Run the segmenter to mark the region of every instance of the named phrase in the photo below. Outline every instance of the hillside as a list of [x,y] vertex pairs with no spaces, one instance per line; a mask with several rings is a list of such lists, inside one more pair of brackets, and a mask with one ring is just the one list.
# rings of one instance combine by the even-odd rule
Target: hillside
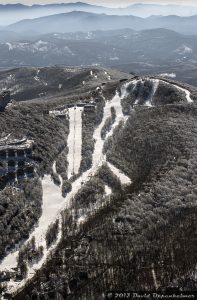
[[57,98],[61,102],[62,98],[70,95],[76,99],[80,99],[80,94],[87,93],[88,94],[98,86],[105,82],[116,81],[120,79],[132,77],[131,75],[123,72],[110,69],[106,69],[99,67],[94,67],[94,66],[85,68],[79,67],[74,67],[55,66],[51,67],[40,67],[42,68],[28,67],[12,69],[0,72],[0,89],[5,90],[9,89],[11,92],[12,98],[17,101],[23,101],[33,99],[38,102],[45,100],[53,102],[53,106]]
[[[195,246],[196,210],[196,168],[197,162],[196,151],[197,129],[196,125],[197,107],[197,88],[182,83],[155,77],[137,77],[107,69],[96,68],[92,69],[72,68],[66,72],[66,68],[56,67],[52,68],[36,68],[12,70],[15,75],[15,82],[10,83],[10,88],[23,83],[23,93],[16,93],[17,101],[8,106],[0,115],[2,143],[11,131],[14,137],[25,136],[35,143],[31,158],[36,165],[34,175],[28,182],[24,176],[21,181],[8,184],[1,192],[2,205],[0,218],[2,235],[4,231],[5,220],[11,219],[9,230],[4,237],[12,236],[12,245],[6,238],[1,245],[3,259],[0,264],[0,271],[17,269],[16,273],[11,270],[1,286],[1,292],[13,299],[27,299],[45,295],[50,300],[60,297],[64,299],[101,299],[103,294],[110,290],[163,291],[181,286],[183,291],[191,291],[196,288],[195,270],[196,264]],[[42,80],[47,80],[47,96],[25,97],[36,71]],[[18,227],[23,228],[26,220],[20,212],[32,207],[39,207],[34,220],[28,223],[27,235],[17,235],[18,248],[16,247],[15,232]],[[16,188],[18,209],[14,211],[9,192]],[[65,81],[65,88],[60,94],[53,88],[60,79]],[[38,190],[40,196],[36,200],[31,193],[31,187]],[[1,73],[1,83],[5,76],[6,72]],[[25,202],[29,193],[30,204]],[[83,86],[76,78],[86,82]],[[55,82],[52,74],[57,74]],[[42,194],[38,189],[41,185]],[[6,159],[1,158],[3,164]]]
[[[28,238],[29,233],[40,217],[42,210],[42,205],[43,191],[40,179],[47,174],[51,174],[54,180],[58,181],[58,177],[54,172],[53,165],[55,160],[57,164],[57,170],[61,173],[62,177],[66,179],[67,167],[67,139],[69,131],[69,121],[65,118],[53,118],[48,112],[59,106],[78,102],[81,99],[90,101],[93,92],[98,85],[102,85],[105,82],[110,85],[125,77],[130,78],[127,74],[106,69],[93,69],[54,67],[52,68],[24,68],[7,71],[0,73],[0,83],[1,89],[10,89],[13,103],[9,105],[4,112],[0,112],[0,139],[11,134],[12,138],[26,137],[33,142],[33,152],[30,159],[18,150],[17,159],[12,152],[8,149],[8,162],[6,162],[5,154],[0,148],[0,232],[2,236],[0,247],[0,260],[12,249],[14,245],[19,244]],[[33,178],[26,178],[24,172],[25,163],[33,165],[34,171]],[[14,182],[12,180],[19,171],[22,177],[18,181]],[[7,174],[5,182],[2,172]],[[95,72],[95,75],[91,75],[90,72]],[[110,75],[110,82],[108,78]]]

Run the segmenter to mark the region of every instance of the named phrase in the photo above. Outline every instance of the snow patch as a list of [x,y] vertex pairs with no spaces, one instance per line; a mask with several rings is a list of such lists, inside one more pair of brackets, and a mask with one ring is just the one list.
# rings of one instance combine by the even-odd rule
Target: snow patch
[[111,194],[112,193],[112,189],[107,185],[105,185],[105,193],[107,196]]
[[167,78],[176,78],[176,73],[163,73],[159,74],[160,77]]
[[14,47],[11,43],[7,42],[6,45],[8,46],[9,50],[10,51],[14,49]]
[[110,59],[111,61],[115,61],[119,60],[119,57],[115,56],[116,57],[110,57]]
[[176,53],[181,54],[179,55],[189,54],[193,53],[193,49],[189,47],[186,45],[181,45],[180,47],[173,51]]

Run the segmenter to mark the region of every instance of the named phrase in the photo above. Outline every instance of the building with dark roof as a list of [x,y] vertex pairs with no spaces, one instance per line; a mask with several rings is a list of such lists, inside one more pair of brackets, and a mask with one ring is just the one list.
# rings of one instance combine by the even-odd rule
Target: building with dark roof
[[0,96],[0,111],[4,111],[4,110],[9,102],[11,101],[10,92],[11,91],[5,91],[1,93]]

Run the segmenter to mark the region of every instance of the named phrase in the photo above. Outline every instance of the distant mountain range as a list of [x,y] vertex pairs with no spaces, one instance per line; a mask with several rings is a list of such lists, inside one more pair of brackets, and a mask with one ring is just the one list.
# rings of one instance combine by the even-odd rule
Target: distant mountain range
[[[179,79],[193,84],[197,84],[197,74],[194,76],[194,69],[197,69],[197,36],[184,35],[165,29],[156,29],[140,31],[134,31],[130,29],[123,29],[121,30],[62,33],[51,33],[43,35],[34,36],[18,41],[6,39],[0,43],[0,68],[27,66],[50,66],[55,65],[78,66],[97,65],[114,67],[123,70],[140,74],[150,74],[171,73]],[[13,38],[15,33],[12,33]]]
[[39,5],[35,5],[29,6],[21,4],[10,4],[4,5],[0,4],[0,25],[8,25],[15,22],[19,21],[23,19],[31,19],[44,16],[69,12],[74,11],[81,11],[100,14],[102,13],[110,15],[134,15],[140,17],[148,17],[152,15],[164,15],[162,16],[170,15],[189,16],[197,14],[197,7],[174,5],[145,4],[134,4],[124,8],[112,8],[101,6],[93,5],[81,2],[77,2],[75,3],[63,3],[55,4]]
[[39,33],[62,32],[87,31],[102,30],[114,30],[118,29],[129,28],[135,30],[141,30],[158,28],[162,28],[176,31],[185,34],[196,34],[197,22],[197,16],[183,17],[176,16],[172,15],[168,16],[153,16],[146,18],[142,18],[130,15],[126,16],[111,15],[90,13],[81,11],[75,11],[73,12],[60,14],[42,17],[34,19],[26,19],[5,27],[6,30],[12,31],[20,33],[31,32]]
[[141,31],[134,31],[130,29],[123,29],[123,30],[82,32],[66,33],[51,33],[44,35],[37,36],[36,39],[16,41],[8,41],[0,43],[0,57],[1,67],[3,61],[8,61],[12,65],[18,66],[21,65],[42,65],[44,66],[57,64],[74,65],[85,65],[98,64],[112,66],[114,65],[128,63],[132,61],[154,64],[166,63],[167,64],[178,61],[184,61],[193,60],[197,61],[197,36],[185,36],[169,30],[163,29],[156,29]]

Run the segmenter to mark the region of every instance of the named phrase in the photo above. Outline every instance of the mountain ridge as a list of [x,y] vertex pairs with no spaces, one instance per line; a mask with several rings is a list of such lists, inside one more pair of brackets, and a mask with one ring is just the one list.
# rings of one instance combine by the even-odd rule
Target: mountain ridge
[[82,10],[87,12],[98,13],[105,13],[109,15],[134,15],[140,17],[148,17],[152,15],[167,15],[171,14],[183,16],[189,16],[197,14],[197,7],[184,6],[174,5],[167,5],[135,4],[124,7],[115,8],[81,2],[77,2],[71,3],[63,3],[41,4],[30,5],[20,4],[0,4],[0,25],[8,25],[26,18],[35,18],[48,15],[55,14],[64,13],[69,12],[75,10]]
[[36,19],[27,19],[17,22],[3,28],[9,30],[19,32],[30,30],[35,31],[42,33],[57,32],[89,31],[98,30],[106,30],[117,29],[130,28],[134,30],[141,30],[148,29],[161,28],[173,30],[185,34],[192,34],[196,35],[197,19],[197,15],[189,17],[182,17],[173,15],[165,16],[159,16],[143,18],[132,15],[127,15],[123,16],[117,15],[98,14],[90,12],[78,11],[73,11],[64,13],[35,18]]

